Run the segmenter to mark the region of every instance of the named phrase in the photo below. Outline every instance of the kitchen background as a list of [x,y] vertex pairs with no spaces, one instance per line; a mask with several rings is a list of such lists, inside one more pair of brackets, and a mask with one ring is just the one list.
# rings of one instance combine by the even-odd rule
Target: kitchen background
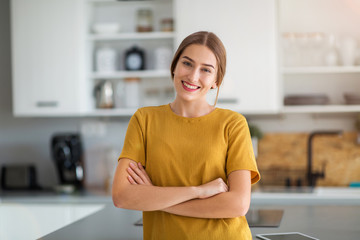
[[[360,20],[360,2],[355,0],[292,1],[279,1],[278,15],[279,39],[282,45],[276,51],[284,50],[284,54],[279,54],[280,62],[288,68],[279,67],[278,80],[274,81],[276,87],[275,110],[271,109],[270,113],[265,110],[254,113],[248,110],[244,113],[250,124],[258,127],[264,135],[258,142],[258,155],[257,159],[263,178],[260,184],[276,185],[293,184],[300,178],[304,184],[304,175],[306,170],[308,139],[311,132],[317,130],[341,130],[345,133],[341,137],[331,136],[320,136],[313,140],[313,169],[319,171],[325,168],[325,178],[318,181],[318,185],[345,186],[354,181],[360,181],[360,146],[357,142],[357,129],[355,125],[360,108],[338,108],[339,104],[344,104],[343,92],[360,93],[360,75],[359,66],[349,71],[344,70],[318,73],[315,67],[309,72],[300,68],[291,69],[295,66],[317,65],[318,61],[313,63],[302,59],[315,59],[306,57],[318,50],[319,42],[303,44],[304,36],[308,36],[307,40],[312,39],[323,41],[321,47],[326,46],[323,34],[341,36],[350,36],[357,40],[357,48],[354,52],[359,51],[360,31],[358,27]],[[50,140],[55,133],[74,132],[81,132],[85,154],[86,186],[106,188],[117,158],[120,153],[129,119],[129,114],[90,114],[91,116],[73,116],[66,114],[55,116],[32,116],[28,114],[21,117],[14,117],[13,108],[13,92],[11,62],[10,0],[2,0],[0,4],[0,147],[0,165],[34,163],[38,172],[38,181],[41,186],[50,187],[58,184],[57,174],[50,150]],[[292,106],[283,106],[283,97],[295,93],[308,94],[326,92],[330,97],[330,107],[324,104],[318,108],[292,108]],[[262,101],[263,85],[257,85],[258,90],[252,88],[253,102]],[[326,64],[333,65],[335,60],[330,48]],[[327,101],[322,94],[314,100]],[[310,33],[315,33],[314,38],[310,38]],[[257,69],[266,68],[260,64]],[[257,54],[259,63],[261,55]],[[335,103],[337,107],[330,108]],[[304,45],[295,45],[299,42]],[[353,63],[360,65],[359,61]]]

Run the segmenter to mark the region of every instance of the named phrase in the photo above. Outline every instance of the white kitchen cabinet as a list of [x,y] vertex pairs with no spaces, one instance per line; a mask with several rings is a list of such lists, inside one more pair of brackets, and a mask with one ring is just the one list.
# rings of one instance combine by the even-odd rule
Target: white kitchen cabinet
[[31,204],[21,203],[23,204],[15,203],[2,203],[0,206],[0,239],[37,239],[46,235],[65,226],[88,216],[104,208],[104,205],[100,204]]
[[84,60],[85,32],[85,17],[84,4],[82,0],[11,0],[11,26],[12,48],[13,102],[13,112],[15,116],[44,116],[75,115],[85,111],[88,98],[90,91],[85,80]]
[[[360,74],[360,56],[359,54],[352,64],[346,64],[342,63],[342,56],[341,45],[342,39],[351,37],[359,42],[360,38],[360,33],[358,25],[360,18],[360,5],[353,1],[331,0],[279,0],[279,35],[282,36],[279,50],[281,56],[283,96],[294,95],[321,94],[328,96],[329,100],[329,104],[323,105],[284,105],[281,112],[286,113],[333,113],[360,112],[360,105],[347,105],[343,94],[347,93],[359,94],[360,84],[359,78]],[[337,54],[337,63],[330,66],[326,55],[332,48]],[[357,49],[352,52],[360,54],[359,44]],[[334,44],[330,45],[330,40],[333,40]]]
[[277,113],[280,107],[279,88],[279,79],[277,55],[277,9],[275,0],[229,0],[225,1],[215,0],[177,0],[175,5],[176,25],[176,41],[178,45],[182,39],[191,33],[202,30],[214,32],[224,43],[227,53],[227,69],[223,84],[224,84],[220,89],[219,102],[219,106],[227,107],[245,114],[260,113]]

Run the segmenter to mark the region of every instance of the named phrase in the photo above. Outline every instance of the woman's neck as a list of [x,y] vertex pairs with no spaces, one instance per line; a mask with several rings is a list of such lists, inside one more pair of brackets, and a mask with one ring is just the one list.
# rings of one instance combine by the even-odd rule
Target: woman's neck
[[180,101],[176,98],[170,105],[171,108],[174,113],[180,116],[191,118],[204,116],[212,112],[215,108],[214,106],[210,105],[205,101],[199,102],[188,102]]

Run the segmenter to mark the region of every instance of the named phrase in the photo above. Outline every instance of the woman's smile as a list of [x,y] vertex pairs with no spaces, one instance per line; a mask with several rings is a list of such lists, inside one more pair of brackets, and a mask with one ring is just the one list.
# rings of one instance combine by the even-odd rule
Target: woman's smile
[[183,88],[187,91],[193,92],[199,89],[200,89],[200,87],[189,83],[184,81],[181,81],[182,83]]

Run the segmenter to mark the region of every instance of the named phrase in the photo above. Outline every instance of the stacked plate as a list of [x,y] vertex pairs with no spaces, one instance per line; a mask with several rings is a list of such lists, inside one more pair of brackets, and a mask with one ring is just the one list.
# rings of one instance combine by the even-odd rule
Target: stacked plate
[[295,94],[293,95],[289,95],[285,96],[284,100],[284,104],[287,105],[325,105],[329,103],[329,98],[327,95],[323,94]]

